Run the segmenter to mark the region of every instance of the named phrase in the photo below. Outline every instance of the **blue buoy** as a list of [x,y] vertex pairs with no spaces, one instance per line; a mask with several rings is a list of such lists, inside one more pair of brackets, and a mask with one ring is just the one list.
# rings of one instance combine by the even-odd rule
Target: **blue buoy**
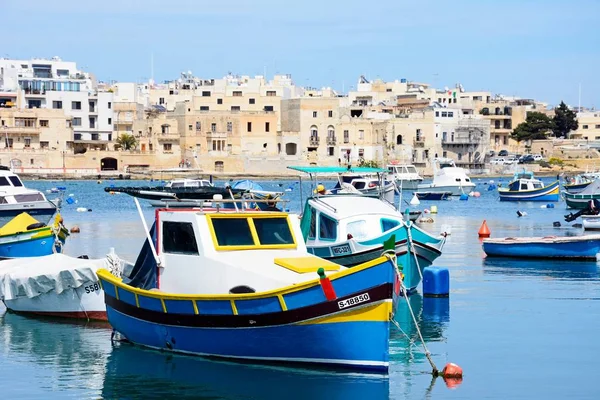
[[445,297],[449,296],[449,290],[450,282],[448,269],[444,267],[434,267],[430,266],[423,269],[423,295],[426,297]]
[[468,195],[463,193],[464,194],[461,194],[459,199],[464,201],[468,200],[469,196]]
[[72,204],[74,203],[74,199],[71,197],[67,197],[66,202],[68,204]]
[[554,208],[554,204],[550,203],[546,205],[546,208]]

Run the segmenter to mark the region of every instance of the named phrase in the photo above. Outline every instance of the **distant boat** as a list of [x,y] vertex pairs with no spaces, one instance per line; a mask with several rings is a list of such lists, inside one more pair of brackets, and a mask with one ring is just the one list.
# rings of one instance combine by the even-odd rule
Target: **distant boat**
[[419,174],[415,166],[411,164],[391,164],[387,166],[388,170],[388,175],[391,179],[395,181],[396,185],[399,190],[413,190],[418,188],[418,185],[422,183],[423,179]]
[[529,171],[522,171],[514,173],[513,181],[509,183],[507,188],[499,188],[498,190],[501,201],[559,201],[559,182],[556,181],[549,185],[545,186],[541,180],[535,178],[533,172]]
[[416,191],[415,194],[419,200],[447,200],[452,194],[453,193],[449,191],[431,192],[420,192]]
[[590,200],[600,200],[600,179],[597,179],[585,188],[578,193],[564,192],[563,195],[565,199],[567,204],[567,208],[582,209],[587,208]]
[[467,194],[473,190],[476,186],[467,175],[467,171],[463,168],[457,167],[452,159],[442,158],[435,158],[432,164],[434,171],[433,181],[429,184],[418,184],[417,191],[422,193],[427,192],[450,192],[452,196],[459,196],[463,194]]
[[594,180],[594,178],[589,178],[582,175],[578,175],[574,177],[569,179],[567,184],[566,182],[563,186],[566,191],[572,194],[575,194],[580,192],[591,184]]
[[530,258],[558,258],[581,259],[596,259],[596,255],[600,252],[600,235],[588,235],[584,236],[578,236],[560,237],[556,236],[536,237],[526,237],[516,238],[510,237],[495,239],[484,239],[482,244],[484,252],[490,257],[494,256],[501,257]]
[[14,218],[0,229],[0,258],[10,258],[33,257],[49,255],[56,253],[61,253],[63,246],[69,234],[68,230],[64,227],[60,221],[60,216],[57,216],[56,220],[52,226],[47,226],[24,212]]

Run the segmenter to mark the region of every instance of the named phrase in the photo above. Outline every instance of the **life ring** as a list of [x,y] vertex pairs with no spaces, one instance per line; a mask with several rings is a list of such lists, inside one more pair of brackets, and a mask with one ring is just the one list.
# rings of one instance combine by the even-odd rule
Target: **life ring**
[[47,226],[44,223],[40,222],[36,223],[34,223],[27,226],[26,229],[27,230],[31,230],[41,228]]

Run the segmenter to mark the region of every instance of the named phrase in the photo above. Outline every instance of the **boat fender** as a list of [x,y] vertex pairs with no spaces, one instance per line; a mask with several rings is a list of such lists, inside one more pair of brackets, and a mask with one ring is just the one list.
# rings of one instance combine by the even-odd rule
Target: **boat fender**
[[561,223],[559,221],[555,221],[554,223],[553,221],[553,227],[561,227]]
[[239,294],[254,293],[257,291],[256,290],[246,285],[241,285],[231,288],[229,291],[230,294]]
[[37,229],[46,226],[44,223],[40,222],[36,223],[35,223],[28,225],[26,229],[29,230]]

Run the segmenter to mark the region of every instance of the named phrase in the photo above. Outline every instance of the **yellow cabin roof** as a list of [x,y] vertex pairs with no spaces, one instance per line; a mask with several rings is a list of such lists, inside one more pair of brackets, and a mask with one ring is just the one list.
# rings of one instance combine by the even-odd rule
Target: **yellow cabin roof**
[[337,271],[340,269],[339,265],[324,259],[316,257],[306,256],[304,257],[278,258],[274,259],[275,264],[298,273],[317,272],[318,268],[322,268],[326,271]]
[[27,226],[39,222],[34,218],[27,213],[23,212],[15,217],[10,221],[6,224],[0,228],[0,236],[8,235],[13,234],[17,232],[22,232],[27,230]]

